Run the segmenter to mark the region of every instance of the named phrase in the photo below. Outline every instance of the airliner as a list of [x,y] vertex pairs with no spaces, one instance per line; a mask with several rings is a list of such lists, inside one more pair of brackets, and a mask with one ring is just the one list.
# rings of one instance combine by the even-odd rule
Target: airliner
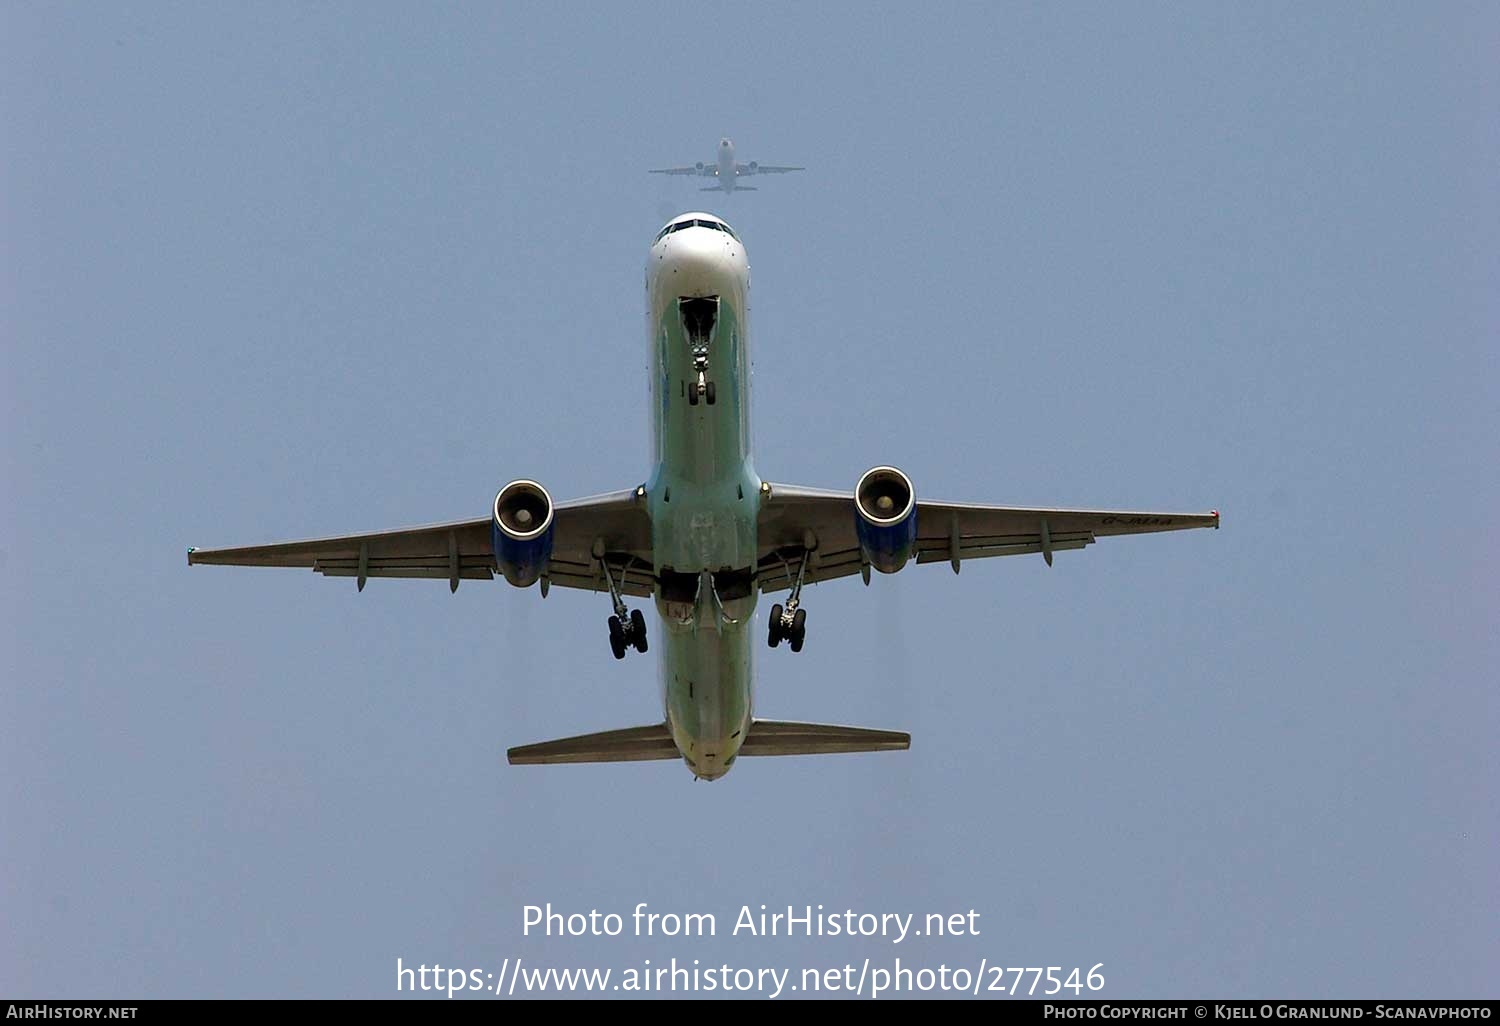
[[691,166],[653,169],[649,173],[672,175],[691,175],[717,178],[717,184],[703,187],[699,191],[756,191],[756,187],[740,184],[740,178],[762,174],[782,174],[806,169],[799,166],[764,165],[757,162],[741,163],[736,161],[734,145],[729,138],[722,138],[719,143],[714,160],[707,163],[701,161]]
[[[696,780],[721,779],[741,757],[906,750],[911,736],[901,731],[756,718],[752,705],[753,653],[761,636],[770,647],[802,652],[807,635],[806,585],[847,577],[897,573],[909,564],[947,563],[956,574],[969,559],[1037,553],[1050,567],[1056,553],[1082,549],[1103,537],[1219,526],[1219,514],[1062,509],[967,504],[918,499],[912,478],[892,465],[866,469],[848,493],[762,479],[752,460],[748,409],[750,268],[744,244],[727,222],[709,213],[678,215],[657,232],[648,251],[646,273],[654,465],[647,480],[623,490],[557,503],[540,481],[514,479],[497,491],[487,516],[390,531],[248,547],[188,550],[188,564],[305,567],[330,577],[352,577],[361,592],[370,577],[445,578],[454,592],[462,581],[502,578],[517,588],[568,588],[609,595],[608,640],[614,659],[648,652],[647,617],[629,599],[651,600],[660,621],[662,718],[654,723],[509,748],[508,761],[516,765],[682,759]],[[761,635],[754,626],[758,597],[776,594]]]

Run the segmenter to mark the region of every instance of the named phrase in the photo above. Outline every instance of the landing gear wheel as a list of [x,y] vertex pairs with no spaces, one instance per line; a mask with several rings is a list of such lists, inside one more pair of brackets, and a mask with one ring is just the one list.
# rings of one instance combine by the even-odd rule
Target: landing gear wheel
[[716,396],[715,384],[712,380],[705,384],[705,397],[708,405],[714,405]]
[[780,631],[783,608],[781,604],[777,603],[772,606],[770,611],[768,629],[768,645],[774,649],[782,639]]
[[690,382],[688,389],[688,401],[690,406],[694,406],[698,405],[699,397],[698,390],[698,386],[696,382]]
[[637,609],[631,611],[630,618],[632,641],[637,652],[643,654],[647,652],[648,645],[645,619],[641,611]]
[[795,614],[790,634],[790,645],[793,652],[800,652],[805,641],[806,629],[806,610],[798,609]]
[[624,659],[626,648],[623,626],[618,616],[612,615],[608,619],[609,639],[612,652],[617,660]]

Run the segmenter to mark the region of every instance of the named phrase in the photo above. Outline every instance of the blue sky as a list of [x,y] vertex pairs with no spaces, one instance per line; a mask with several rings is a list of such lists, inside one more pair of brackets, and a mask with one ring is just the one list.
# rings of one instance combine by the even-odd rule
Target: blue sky
[[[0,922],[0,993],[41,997],[396,997],[395,965],[639,968],[674,958],[740,967],[1103,966],[1104,997],[1495,997],[1500,922],[1496,479],[1499,19],[1492,5],[695,5],[5,5],[0,11],[0,474]],[[909,753],[750,761],[710,786],[673,764],[510,768],[506,746],[658,718],[654,661],[609,658],[602,596],[432,581],[343,582],[305,572],[186,567],[187,545],[247,544],[483,515],[500,483],[531,475],[561,499],[634,485],[649,475],[642,272],[649,238],[676,211],[719,212],[745,239],[753,270],[756,463],[764,478],[845,489],[876,462],[902,466],[926,498],[1019,504],[1223,511],[1222,531],[1106,540],[1080,553],[998,560],[811,588],[806,651],[758,650],[758,713],[911,730]],[[730,936],[740,907],[978,914],[979,936],[909,939]],[[704,940],[523,936],[524,905],[716,914],[719,935]],[[808,165],[750,195],[716,196],[644,169],[707,158],[723,134],[750,160]]]

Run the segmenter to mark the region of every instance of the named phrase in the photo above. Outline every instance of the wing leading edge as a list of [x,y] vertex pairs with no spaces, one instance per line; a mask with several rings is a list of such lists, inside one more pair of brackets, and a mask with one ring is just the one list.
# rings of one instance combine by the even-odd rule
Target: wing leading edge
[[[917,501],[916,563],[948,562],[956,573],[964,560],[997,556],[1041,553],[1050,565],[1053,552],[1082,549],[1101,537],[1219,527],[1219,512],[1193,513],[1061,509]],[[758,534],[758,580],[762,592],[785,590],[793,585],[803,552],[810,553],[804,582],[812,583],[860,573],[863,566],[855,525],[855,502],[853,493],[769,483],[769,494],[763,499]]]

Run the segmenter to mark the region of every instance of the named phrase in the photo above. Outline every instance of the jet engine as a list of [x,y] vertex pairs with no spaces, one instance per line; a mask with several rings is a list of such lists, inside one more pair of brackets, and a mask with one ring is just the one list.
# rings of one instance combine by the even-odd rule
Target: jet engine
[[703,170],[705,165],[701,160],[695,164],[695,170],[701,173]]
[[859,480],[855,490],[857,536],[863,559],[882,573],[894,573],[903,567],[915,551],[917,534],[916,506],[912,482],[904,473],[894,467],[880,466],[866,471]]
[[497,493],[492,510],[492,538],[496,567],[510,584],[519,587],[529,587],[545,572],[551,554],[553,542],[554,507],[550,495],[539,483],[523,479],[510,482]]
[[758,170],[758,161],[751,161],[748,166],[750,174],[755,174]]

